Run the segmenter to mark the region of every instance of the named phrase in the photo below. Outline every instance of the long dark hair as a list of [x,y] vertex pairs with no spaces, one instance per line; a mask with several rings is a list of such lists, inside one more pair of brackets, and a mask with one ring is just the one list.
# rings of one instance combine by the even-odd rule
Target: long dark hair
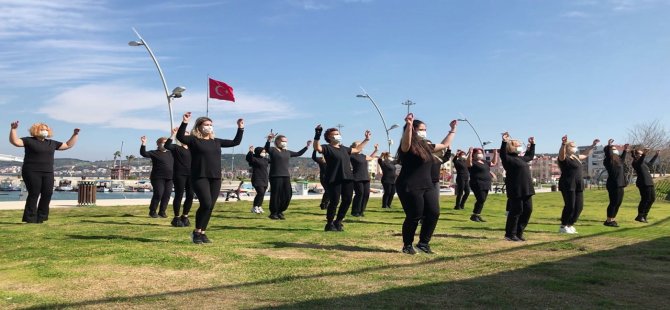
[[[425,124],[421,121],[415,119],[412,124],[413,129],[412,134],[410,148],[409,152],[410,152],[418,156],[425,162],[432,160],[432,149],[425,139],[420,138],[417,134],[417,129],[420,125]],[[402,154],[401,145],[398,148],[397,154]],[[407,123],[403,128],[403,133],[407,128]]]

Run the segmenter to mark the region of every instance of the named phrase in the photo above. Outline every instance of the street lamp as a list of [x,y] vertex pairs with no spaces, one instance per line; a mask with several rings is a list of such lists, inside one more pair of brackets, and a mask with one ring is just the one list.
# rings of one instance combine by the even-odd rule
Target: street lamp
[[391,150],[391,147],[392,141],[389,136],[389,131],[398,127],[400,127],[396,124],[393,124],[390,128],[388,127],[387,126],[384,118],[379,108],[373,99],[364,90],[365,94],[360,94],[355,97],[361,98],[365,98],[369,99],[377,111],[382,121],[385,131],[387,139],[388,147],[388,151],[390,154]]
[[169,113],[170,117],[170,132],[174,126],[172,108],[172,98],[181,98],[183,93],[186,89],[180,86],[175,88],[172,93],[169,93],[167,83],[164,76],[161,68],[156,58],[148,44],[140,35],[135,28],[131,28],[135,33],[139,39],[138,41],[131,41],[127,44],[130,46],[144,46],[148,52],[154,63],[158,71],[160,77],[162,81],[166,97],[168,104]]
[[458,121],[462,121],[467,122],[474,132],[475,133],[480,144],[483,151],[485,145],[486,145],[493,142],[489,141],[483,142],[482,141],[475,128],[474,127],[467,118],[462,118],[464,119],[457,119]]

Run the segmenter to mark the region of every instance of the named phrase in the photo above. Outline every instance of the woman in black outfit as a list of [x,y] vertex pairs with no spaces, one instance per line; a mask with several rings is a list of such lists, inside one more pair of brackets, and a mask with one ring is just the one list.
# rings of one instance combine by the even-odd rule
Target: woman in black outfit
[[317,157],[317,152],[314,148],[311,159],[318,164],[319,168],[319,179],[321,184],[324,191],[321,201],[320,206],[321,210],[326,210],[328,206],[329,198],[327,182],[325,176],[326,176],[327,164],[323,157]]
[[[307,150],[312,141],[307,141],[307,145],[298,152],[294,152],[287,149],[288,141],[286,137],[282,135],[275,135],[270,133],[264,148],[269,155],[270,167],[269,177],[270,181],[270,189],[271,189],[269,206],[271,214],[269,218],[274,220],[285,219],[284,213],[287,209],[290,203],[292,196],[292,190],[289,169],[289,161],[291,157],[298,157],[304,154]],[[274,138],[275,147],[270,147],[270,141]]]
[[[173,171],[174,159],[172,155],[164,146],[167,138],[163,137],[159,138],[156,142],[157,146],[157,150],[146,152],[146,137],[142,135],[141,140],[140,155],[146,158],[150,158],[152,162],[152,170],[150,175],[150,179],[153,189],[153,193],[149,208],[149,216],[153,218],[161,217],[166,218],[166,211],[172,191],[173,183]],[[155,213],[158,209],[158,214]],[[160,210],[158,208],[160,203]]]
[[378,164],[381,170],[382,174],[381,182],[383,187],[382,208],[391,208],[391,204],[394,196],[396,192],[395,188],[396,170],[396,161],[394,161],[389,152],[383,152],[378,160]]
[[500,157],[503,167],[506,172],[505,184],[506,188],[508,214],[506,223],[505,234],[505,239],[509,241],[525,241],[523,234],[532,213],[532,197],[535,193],[532,182],[530,170],[528,163],[534,158],[535,146],[535,141],[533,136],[528,139],[529,146],[524,155],[520,155],[523,150],[522,143],[517,140],[511,140],[508,133],[506,132],[502,134],[502,142],[500,150]]
[[349,148],[341,144],[342,138],[337,128],[330,128],[325,131],[324,138],[328,144],[319,145],[319,141],[322,133],[322,128],[319,124],[315,129],[315,133],[313,145],[315,150],[323,155],[326,162],[326,174],[325,178],[328,184],[328,191],[330,198],[326,215],[327,223],[324,229],[326,231],[343,231],[343,226],[342,222],[345,217],[352,200],[353,190],[353,176],[350,159],[350,155],[358,153],[362,151],[369,140],[371,135],[370,131],[365,131],[365,139],[355,148]]
[[432,153],[444,150],[451,144],[457,124],[455,120],[450,123],[451,130],[440,144],[429,144],[426,139],[426,124],[415,119],[411,112],[405,119],[404,131],[398,153],[398,159],[402,166],[396,182],[396,189],[404,211],[406,215],[402,228],[403,244],[402,252],[408,254],[417,254],[412,244],[419,221],[423,220],[421,228],[419,242],[416,247],[426,253],[432,253],[429,243],[439,218],[439,193],[432,179],[432,170],[436,160]]
[[644,161],[649,150],[647,147],[643,149],[639,148],[633,152],[633,160],[632,165],[637,175],[636,184],[639,190],[641,198],[638,208],[638,214],[635,220],[639,222],[647,223],[647,217],[651,207],[655,201],[655,189],[653,180],[649,170],[649,168],[653,166],[657,159],[660,151],[657,151],[654,157],[647,163]]
[[[176,227],[186,227],[190,226],[190,221],[188,217],[194,197],[194,193],[191,184],[191,155],[187,145],[179,143],[175,144],[176,134],[179,128],[177,127],[172,130],[172,135],[165,143],[165,148],[171,151],[174,160],[173,171],[174,196],[173,203],[173,207],[174,217],[171,224]],[[181,205],[184,194],[186,195],[183,205],[183,211],[180,216]]]
[[[370,178],[368,161],[376,159],[374,158],[378,150],[378,144],[375,144],[373,153],[369,156],[367,156],[361,153],[355,154],[351,154],[350,158],[354,180],[354,194],[352,208],[352,216],[357,217],[362,217],[367,206],[370,194]],[[352,143],[351,148],[355,148],[362,142],[359,141]]]
[[246,156],[246,160],[252,169],[252,173],[251,182],[256,192],[256,195],[253,201],[253,205],[251,211],[252,213],[261,214],[265,212],[262,207],[265,194],[267,190],[269,181],[268,170],[269,161],[267,157],[267,153],[264,148],[250,146],[249,151]]
[[192,234],[192,241],[197,244],[207,243],[211,242],[205,233],[214,207],[219,196],[221,187],[221,148],[226,147],[233,147],[240,144],[244,131],[244,123],[243,119],[238,119],[237,124],[238,128],[234,139],[230,140],[215,138],[212,124],[212,120],[206,117],[199,117],[196,121],[190,135],[185,135],[186,129],[191,116],[190,111],[184,114],[182,123],[177,133],[177,139],[182,143],[188,145],[192,157],[191,166],[191,179],[194,191],[199,201],[199,207],[196,213],[196,220],[195,229]]
[[607,146],[604,149],[604,156],[603,164],[607,170],[608,176],[606,183],[606,187],[609,195],[609,204],[607,208],[607,219],[604,223],[605,226],[615,227],[619,226],[615,219],[618,212],[619,208],[622,203],[624,194],[624,190],[627,184],[624,169],[626,154],[628,150],[628,144],[624,145],[623,151],[620,155],[617,147],[613,144],[614,140],[609,138]]
[[463,210],[466,202],[471,190],[469,183],[469,173],[467,165],[467,155],[464,151],[458,150],[456,154],[452,161],[457,174],[456,181],[456,204],[454,208],[456,210]]
[[56,150],[68,150],[76,144],[78,137],[79,129],[75,128],[72,135],[69,140],[65,143],[49,139],[53,136],[52,130],[46,123],[36,123],[29,128],[30,137],[18,138],[16,131],[20,121],[11,122],[10,129],[9,142],[16,147],[24,147],[25,151],[21,174],[28,191],[28,196],[26,200],[22,221],[28,223],[42,223],[48,220],[50,199],[53,193],[54,177],[54,155]]
[[559,233],[577,234],[577,232],[574,226],[578,219],[583,209],[583,192],[585,187],[582,172],[582,161],[587,159],[591,155],[597,144],[601,141],[596,138],[588,150],[580,154],[576,145],[573,141],[568,141],[567,135],[562,137],[562,145],[559,151],[558,160],[558,165],[561,171],[558,187],[562,194],[564,202],[564,206],[561,218],[561,225],[559,229]]
[[491,188],[492,178],[490,167],[497,165],[498,159],[498,151],[494,150],[494,157],[492,161],[488,161],[484,159],[484,153],[482,148],[470,148],[467,164],[469,170],[470,180],[469,184],[475,196],[476,200],[474,207],[473,213],[470,218],[471,221],[478,222],[486,222],[481,216],[482,211],[490,189]]

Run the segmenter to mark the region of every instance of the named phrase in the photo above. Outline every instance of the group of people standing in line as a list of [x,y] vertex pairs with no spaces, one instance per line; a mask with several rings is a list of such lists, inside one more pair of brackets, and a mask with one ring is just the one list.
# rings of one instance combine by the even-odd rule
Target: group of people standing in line
[[[364,216],[370,192],[369,161],[377,158],[378,144],[369,156],[362,153],[371,136],[371,131],[365,131],[363,140],[354,142],[348,147],[343,145],[341,134],[337,128],[324,129],[318,124],[313,139],[297,152],[288,150],[288,137],[270,132],[263,148],[250,146],[246,159],[252,169],[252,184],[256,192],[251,211],[259,214],[264,213],[262,206],[268,186],[272,189],[269,201],[270,219],[283,220],[292,197],[289,167],[289,158],[303,155],[313,144],[312,159],[319,165],[320,181],[325,190],[319,207],[326,212],[325,231],[344,231],[343,221],[352,203],[352,216]],[[199,116],[189,134],[186,130],[192,114],[188,112],[183,115],[181,126],[173,129],[171,138],[158,138],[156,150],[146,151],[146,137],[141,137],[140,154],[152,160],[151,182],[154,189],[148,216],[167,218],[166,212],[173,186],[175,193],[172,226],[187,227],[191,225],[189,215],[194,196],[198,197],[199,205],[191,238],[195,244],[210,243],[206,230],[221,189],[221,149],[240,145],[244,131],[244,119],[238,119],[236,136],[231,140],[216,138],[211,118]],[[382,172],[381,182],[383,187],[382,208],[390,208],[396,192],[406,216],[402,226],[403,253],[416,254],[416,249],[426,253],[433,253],[429,244],[440,216],[439,195],[440,167],[451,158],[451,146],[458,124],[457,120],[450,121],[450,130],[438,144],[427,139],[427,125],[410,113],[406,116],[401,142],[395,157],[384,151],[377,160]],[[481,215],[494,176],[489,169],[500,161],[506,172],[507,218],[504,238],[509,241],[525,241],[524,232],[532,213],[534,189],[529,164],[535,155],[535,138],[529,137],[526,150],[521,141],[513,139],[505,131],[500,149],[495,151],[492,161],[484,160],[484,149],[472,148],[467,152],[458,150],[452,160],[457,173],[455,210],[463,209],[469,193],[473,192],[476,200],[470,221],[485,222]],[[22,175],[29,193],[22,221],[30,223],[41,223],[47,220],[54,179],[54,152],[74,147],[80,130],[76,128],[66,144],[49,139],[54,135],[48,125],[39,122],[30,128],[30,137],[17,138],[18,121],[11,124],[10,143],[25,150]],[[618,227],[616,216],[623,199],[623,189],[627,184],[624,172],[626,153],[631,152],[641,198],[636,221],[645,222],[655,198],[655,190],[649,168],[657,160],[659,152],[648,162],[644,161],[649,149],[629,150],[629,145],[615,146],[611,138],[605,148],[604,164],[608,172],[607,187],[610,202],[607,208],[606,226]],[[582,163],[600,141],[595,139],[591,147],[580,153],[574,142],[563,136],[558,161],[561,172],[559,186],[564,202],[559,233],[577,233],[574,227],[583,209],[583,190]],[[418,243],[412,244],[420,222],[421,226]],[[396,177],[396,165],[401,165],[400,172]],[[326,143],[320,143],[322,136]]]

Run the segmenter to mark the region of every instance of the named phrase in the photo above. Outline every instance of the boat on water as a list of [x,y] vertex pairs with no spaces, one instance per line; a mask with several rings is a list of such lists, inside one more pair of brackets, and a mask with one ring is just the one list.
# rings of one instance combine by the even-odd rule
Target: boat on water
[[63,179],[61,181],[60,179],[58,186],[56,186],[55,190],[58,191],[73,191],[72,181],[71,180]]
[[15,185],[12,179],[8,178],[7,178],[0,181],[0,191],[21,191],[21,187],[19,185]]
[[113,192],[124,192],[125,190],[125,186],[123,182],[112,182],[111,184],[110,191]]

